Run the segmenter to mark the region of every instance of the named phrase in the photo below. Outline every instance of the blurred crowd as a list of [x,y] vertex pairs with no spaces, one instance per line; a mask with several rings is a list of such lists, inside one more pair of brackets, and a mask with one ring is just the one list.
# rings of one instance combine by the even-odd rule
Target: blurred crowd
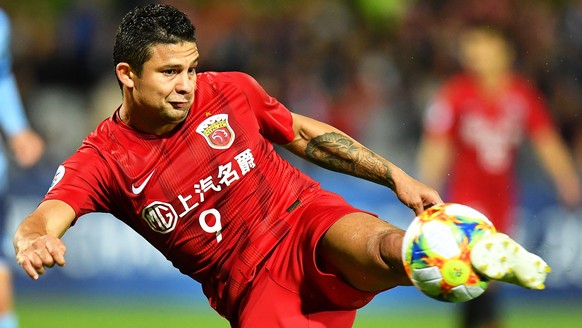
[[[582,167],[582,30],[582,1],[574,0],[329,0],[237,0],[176,0],[163,2],[172,4],[188,13],[196,26],[201,57],[200,70],[236,70],[250,73],[274,96],[293,110],[332,123],[406,169],[413,169],[414,156],[421,130],[423,111],[436,86],[458,69],[456,37],[466,22],[477,20],[500,27],[515,41],[517,52],[516,68],[543,91],[552,110],[552,115]],[[0,0],[12,19],[14,67],[25,105],[35,128],[47,139],[47,160],[58,164],[79,146],[78,142],[102,119],[111,114],[121,101],[121,95],[114,76],[111,55],[115,30],[127,8],[151,1],[79,0]]]

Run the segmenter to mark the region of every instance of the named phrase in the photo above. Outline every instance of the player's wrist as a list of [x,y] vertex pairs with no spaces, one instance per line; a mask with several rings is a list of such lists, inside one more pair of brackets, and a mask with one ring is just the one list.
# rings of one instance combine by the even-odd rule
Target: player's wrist
[[408,174],[398,167],[394,165],[390,165],[390,173],[387,177],[387,183],[386,185],[395,192],[397,192],[403,184],[407,184],[405,182],[410,180],[410,176]]

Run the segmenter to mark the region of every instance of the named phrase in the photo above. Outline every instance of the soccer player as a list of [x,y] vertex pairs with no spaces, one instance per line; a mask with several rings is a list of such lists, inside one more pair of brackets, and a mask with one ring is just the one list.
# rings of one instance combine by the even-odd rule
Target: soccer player
[[200,282],[211,306],[235,327],[351,327],[357,309],[365,305],[379,292],[410,283],[403,269],[401,254],[403,231],[373,215],[352,207],[337,195],[324,190],[317,183],[282,159],[274,150],[273,144],[279,144],[297,155],[330,169],[359,177],[390,187],[399,199],[417,213],[442,201],[437,193],[333,127],[291,112],[264,91],[254,79],[244,73],[196,73],[199,58],[194,27],[185,14],[170,6],[148,5],[131,10],[123,19],[117,33],[113,52],[115,72],[122,90],[122,104],[87,137],[80,148],[58,168],[51,187],[43,201],[20,225],[14,238],[17,261],[29,276],[36,280],[49,267],[65,264],[65,246],[60,238],[84,214],[96,211],[111,213],[145,238],[183,273]]
[[[446,200],[471,206],[483,213],[493,222],[497,230],[511,235],[515,220],[514,208],[516,200],[514,170],[517,149],[526,138],[530,139],[542,164],[554,182],[560,201],[568,207],[573,208],[580,205],[581,191],[573,160],[550,119],[548,111],[541,95],[534,87],[512,69],[514,51],[510,42],[502,31],[490,25],[475,24],[464,29],[459,39],[459,56],[463,71],[449,79],[437,92],[427,111],[425,122],[425,130],[419,153],[420,178],[446,195]],[[500,325],[496,287],[492,286],[486,293],[477,299],[463,304],[462,327],[488,327]]]
[[[21,101],[17,86],[11,67],[10,39],[10,20],[4,11],[0,9],[0,125],[1,130],[8,138],[8,145],[17,163],[23,167],[29,167],[36,163],[43,152],[44,144],[41,138],[30,129]],[[4,225],[7,213],[6,192],[8,185],[8,167],[9,161],[3,144],[0,142],[0,328],[13,328],[17,326],[17,321],[12,309],[12,296],[11,273],[3,253],[3,242],[5,235]]]

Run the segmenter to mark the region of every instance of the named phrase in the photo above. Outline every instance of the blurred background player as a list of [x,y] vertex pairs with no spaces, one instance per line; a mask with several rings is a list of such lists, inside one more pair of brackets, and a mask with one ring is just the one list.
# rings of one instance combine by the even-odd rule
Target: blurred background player
[[[34,132],[30,128],[24,112],[15,80],[11,69],[10,46],[10,22],[5,12],[0,8],[0,105],[0,125],[3,134],[6,138],[8,147],[12,152],[17,163],[24,168],[34,165],[43,153],[44,144],[41,138]],[[2,245],[6,232],[4,226],[7,212],[6,191],[8,184],[8,166],[9,162],[4,145],[0,143],[0,328],[12,328],[17,326],[17,322],[12,310],[12,292],[10,267],[5,262]]]
[[[510,234],[515,223],[516,185],[514,171],[517,149],[525,138],[529,137],[537,156],[553,181],[560,202],[568,208],[579,206],[581,199],[581,189],[573,160],[552,122],[541,95],[531,84],[513,70],[514,49],[501,30],[485,25],[471,25],[459,35],[459,59],[463,71],[451,78],[438,90],[426,113],[424,131],[419,152],[419,172],[421,180],[445,193],[445,201],[462,203],[474,207],[490,218],[499,231]],[[500,327],[496,288],[490,288],[484,295],[475,300],[462,305],[462,327]]]

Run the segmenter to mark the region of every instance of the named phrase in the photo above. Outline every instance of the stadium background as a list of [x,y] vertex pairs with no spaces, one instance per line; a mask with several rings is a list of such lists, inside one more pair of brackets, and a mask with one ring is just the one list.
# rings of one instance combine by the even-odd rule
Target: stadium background
[[[189,1],[166,1],[187,12],[197,27],[202,70],[242,70],[256,77],[268,91],[291,109],[337,125],[414,175],[415,157],[424,105],[436,85],[455,70],[454,40],[463,19],[484,18],[509,30],[518,44],[517,68],[543,90],[559,128],[582,166],[582,1],[458,0],[367,0],[227,1],[193,0]],[[48,148],[41,164],[31,170],[11,169],[10,222],[0,232],[11,236],[19,221],[34,208],[48,187],[59,163],[76,149],[84,136],[120,103],[120,93],[111,68],[111,49],[116,26],[127,9],[147,1],[0,0],[0,4],[12,17],[14,68],[32,124],[46,139]],[[30,280],[17,270],[15,281],[16,303],[23,327],[66,327],[66,321],[87,312],[83,326],[135,326],[135,318],[158,312],[168,326],[224,327],[225,321],[203,323],[200,318],[213,317],[197,284],[183,277],[170,264],[130,230],[108,215],[92,214],[85,217],[64,237],[69,249],[67,267],[53,269],[37,283]],[[513,327],[562,326],[554,317],[571,317],[580,323],[582,296],[582,209],[568,212],[556,205],[552,187],[527,146],[521,152],[517,175],[522,183],[520,219],[516,229],[521,242],[543,255],[554,269],[543,292],[532,292],[506,286],[505,312]],[[364,209],[372,211],[404,228],[412,218],[412,213],[397,202],[387,189],[341,176],[289,158],[294,163],[328,187]],[[405,316],[412,328],[424,311],[434,326],[451,327],[454,306],[429,300],[412,288],[401,288],[378,297],[360,317],[377,317],[385,323]],[[359,321],[362,327],[379,327],[376,323]],[[154,318],[140,326],[157,327]],[[11,253],[10,237],[3,247]]]

